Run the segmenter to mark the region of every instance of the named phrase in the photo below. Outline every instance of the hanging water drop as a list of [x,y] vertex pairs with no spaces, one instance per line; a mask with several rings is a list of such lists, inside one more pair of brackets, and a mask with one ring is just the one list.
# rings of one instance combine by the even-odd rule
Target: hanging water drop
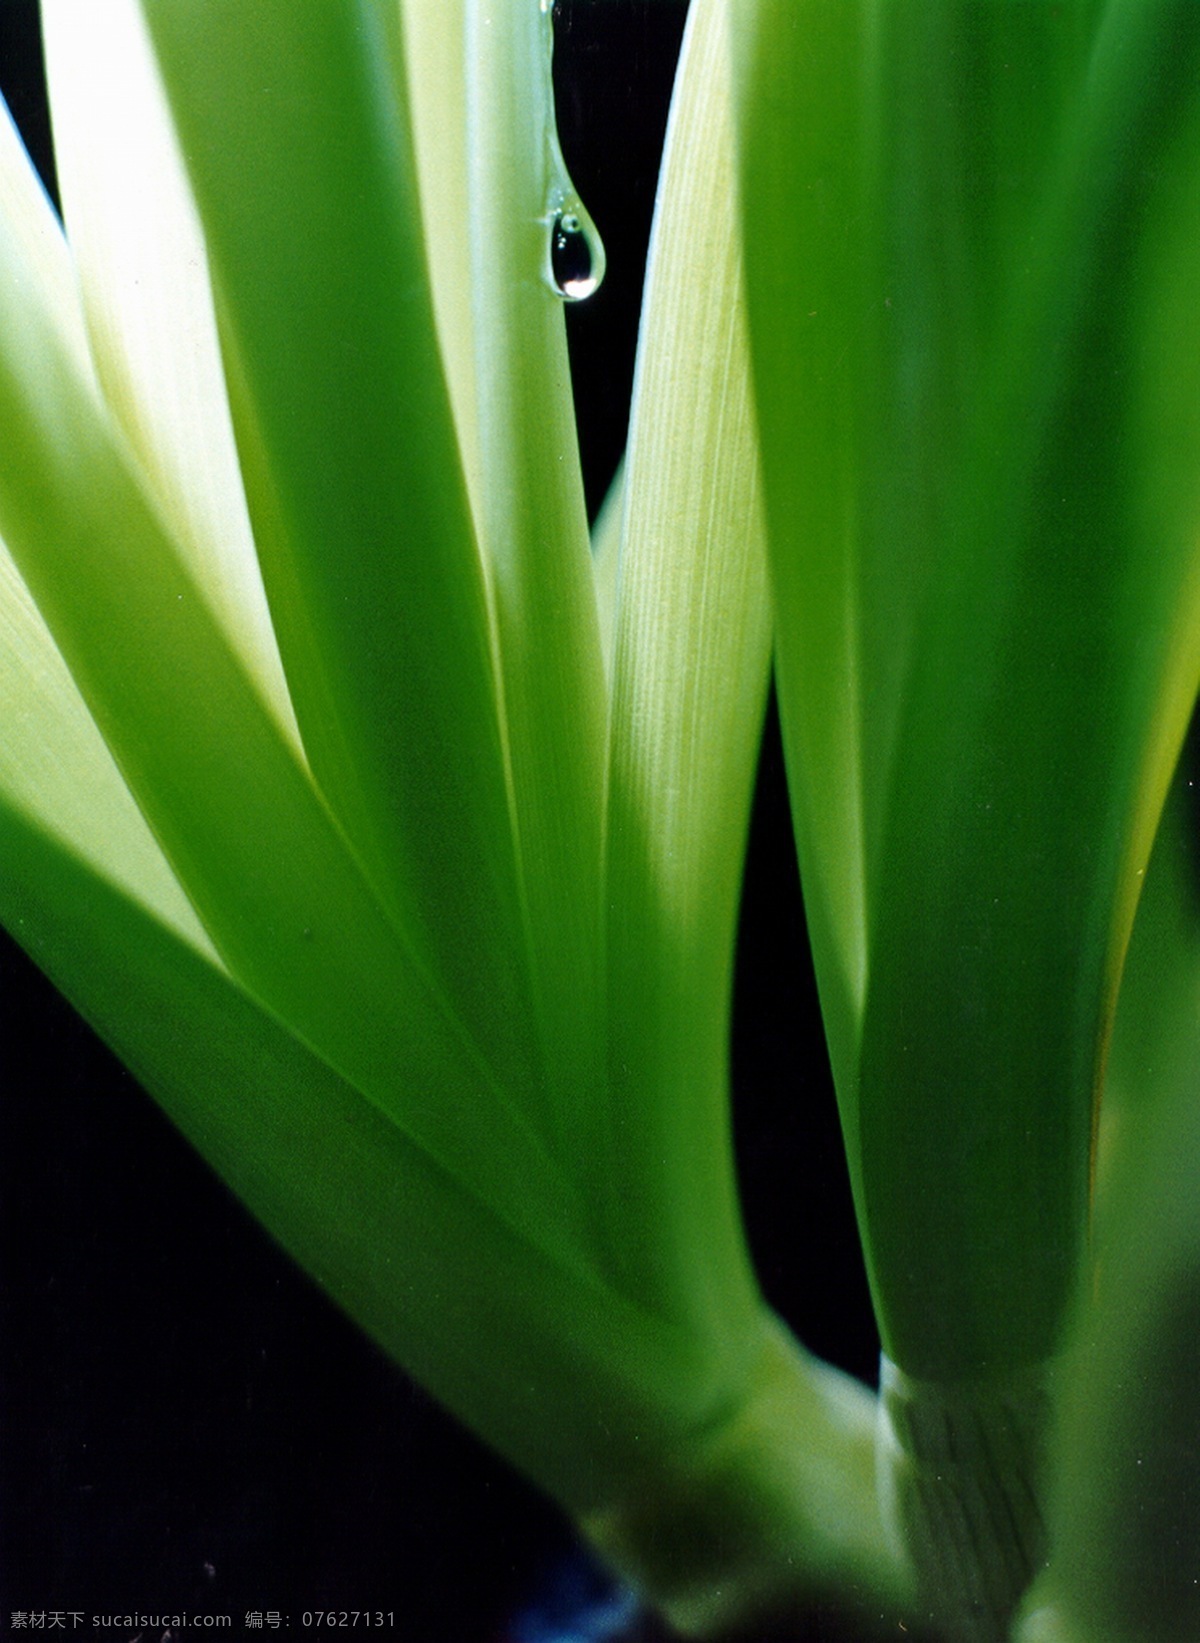
[[566,301],[575,302],[584,300],[592,295],[600,285],[604,271],[604,249],[589,218],[577,205],[574,209],[557,208],[551,218],[548,258],[548,282],[553,290]]
[[550,291],[567,302],[580,302],[593,295],[604,279],[606,256],[602,240],[573,186],[561,151],[555,118],[552,70],[553,46],[553,0],[539,0],[545,39],[546,106],[550,112],[546,127],[546,211],[541,220],[548,232],[543,274]]

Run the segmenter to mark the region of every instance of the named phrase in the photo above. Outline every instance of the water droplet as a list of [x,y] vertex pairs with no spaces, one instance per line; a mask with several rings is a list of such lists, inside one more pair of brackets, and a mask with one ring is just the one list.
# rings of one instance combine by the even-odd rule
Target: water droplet
[[548,255],[548,282],[553,290],[565,300],[575,302],[584,300],[593,294],[602,281],[605,263],[604,248],[590,220],[577,202],[571,202],[575,209],[557,208],[551,218]]
[[552,69],[553,47],[553,0],[538,0],[544,18],[545,42],[546,105],[551,111],[546,130],[546,210],[541,220],[547,229],[547,246],[544,267],[545,282],[555,295],[569,302],[582,301],[593,295],[603,281],[606,264],[605,248],[592,220],[574,188],[562,154],[555,118]]

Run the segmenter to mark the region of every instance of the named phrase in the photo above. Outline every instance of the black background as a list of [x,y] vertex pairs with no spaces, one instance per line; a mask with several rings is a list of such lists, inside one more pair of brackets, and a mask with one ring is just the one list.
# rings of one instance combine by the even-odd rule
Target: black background
[[[437,1409],[370,1345],[274,1246],[6,937],[0,950],[0,1327],[0,1624],[12,1610],[289,1610],[344,1608],[395,1610],[399,1635],[423,1643],[486,1643],[569,1550],[569,1533],[553,1509]],[[749,1232],[766,1293],[811,1348],[870,1379],[878,1350],[869,1312],[808,961],[774,716],[768,722],[747,868],[735,1003],[735,1129]],[[569,165],[607,243],[610,273],[601,294],[568,315],[589,494],[598,503],[623,445],[644,250],[670,75],[685,8],[659,0],[576,0],[559,20],[560,115]],[[32,0],[0,0],[0,80],[40,166],[49,158]]]

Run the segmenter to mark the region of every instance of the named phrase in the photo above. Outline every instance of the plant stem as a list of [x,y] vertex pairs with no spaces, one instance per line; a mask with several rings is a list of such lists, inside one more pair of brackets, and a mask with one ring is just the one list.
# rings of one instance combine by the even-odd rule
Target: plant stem
[[884,1527],[875,1486],[876,1399],[857,1382],[804,1353],[776,1320],[764,1314],[762,1346],[741,1399],[654,1468],[645,1485],[619,1502],[584,1519],[582,1530],[609,1564],[630,1581],[682,1636],[709,1639],[792,1635],[796,1618],[825,1596],[893,1628],[910,1607],[910,1572]]
[[923,1595],[931,1602],[949,1635],[962,1643],[1005,1643],[1013,1611],[1044,1560],[1046,1537],[1040,1502],[1045,1427],[1050,1400],[1048,1369],[1037,1367],[989,1380],[937,1383],[911,1379],[885,1358],[882,1365],[879,1463],[881,1497],[887,1517],[910,1551]]

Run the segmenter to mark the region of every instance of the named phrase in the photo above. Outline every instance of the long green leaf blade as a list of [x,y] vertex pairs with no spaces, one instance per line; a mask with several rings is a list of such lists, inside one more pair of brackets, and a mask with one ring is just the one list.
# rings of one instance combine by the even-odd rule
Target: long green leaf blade
[[497,12],[486,0],[466,0],[468,209],[479,475],[477,519],[493,599],[523,909],[549,1097],[569,1152],[578,1157],[577,1118],[604,1095],[603,968],[599,874],[607,701],[562,306],[545,279],[552,216],[567,178],[556,172],[557,142],[550,68],[550,15],[531,3]]
[[258,567],[233,440],[204,245],[137,0],[116,0],[100,9],[49,0],[41,9],[53,123],[56,171],[70,245],[87,319],[89,339],[102,391],[171,525],[181,551],[238,654],[289,735],[298,739]]
[[1190,151],[1200,14],[1183,4],[1032,7],[941,1],[841,8],[745,4],[743,171],[751,315],[780,638],[781,693],[801,866],[862,1236],[885,1349],[885,1475],[931,1600],[955,1635],[999,1640],[1041,1553],[1036,1486],[1049,1371],[1084,1252],[1095,1109],[1120,965],[1163,792],[1200,678],[1200,537],[1196,530],[1195,372],[1162,349],[1194,284],[1194,239],[1179,231],[1183,193],[1198,188]]
[[559,1226],[568,1243],[578,1219],[576,1203],[515,1101],[436,983],[385,917],[303,766],[231,650],[178,555],[95,394],[74,333],[62,334],[54,301],[43,299],[38,264],[25,253],[31,238],[8,213],[0,217],[0,416],[8,436],[0,477],[0,532],[124,776],[223,959],[242,982],[344,1074],[421,1137],[446,1165],[467,1177],[483,1197],[508,1198],[539,1227]]
[[[1052,178],[1032,257],[1016,266],[1012,330],[1000,332],[985,371],[930,587],[899,734],[872,936],[872,977],[862,1053],[862,1164],[872,1262],[888,1263],[886,1326],[891,1343],[917,1374],[959,1373],[1034,1360],[1053,1351],[1083,1245],[1092,1122],[1117,975],[1162,797],[1200,677],[1200,545],[1182,502],[1194,496],[1193,455],[1153,477],[1144,436],[1175,390],[1144,375],[1141,353],[1160,318],[1158,306],[1191,257],[1187,242],[1156,243],[1179,200],[1171,186],[1147,203],[1141,170],[1172,155],[1200,42],[1196,13],[1170,6],[1111,10],[1060,172]],[[927,1248],[918,1283],[912,1277],[916,1248]]]
[[507,1216],[490,1208],[191,946],[0,800],[0,917],[146,1085],[247,1206],[353,1317],[457,1414],[577,1513],[596,1510],[696,1426],[703,1427],[729,1398],[722,1367],[703,1344],[638,1309]]
[[[1188,7],[1110,8],[1093,57],[1096,10],[946,4],[806,11],[802,28],[764,11],[746,69],[762,96],[748,99],[744,162],[752,311],[781,629],[781,673],[798,838],[858,1204],[887,1345],[915,1375],[966,1375],[1051,1351],[1081,1245],[1097,1056],[1137,877],[1191,686],[1187,648],[1194,575],[1186,531],[1150,551],[1130,454],[1142,436],[1109,385],[1136,355],[1141,317],[1137,177],[1171,139],[1196,39]],[[852,929],[861,947],[862,986],[853,989]]]
[[537,1081],[524,1031],[528,994],[513,934],[521,929],[483,571],[472,529],[435,328],[403,75],[387,69],[400,61],[399,10],[366,3],[298,7],[282,0],[246,7],[235,0],[147,3],[146,12],[203,221],[217,294],[239,446],[263,572],[305,747],[319,782],[384,895],[472,1019],[489,1023],[515,1089]]
[[0,545],[0,790],[5,805],[113,883],[180,936],[215,959],[207,937],[132,798],[6,550]]
[[1200,1593],[1194,1564],[1200,1529],[1195,1470],[1200,1424],[1195,1366],[1200,1337],[1200,1220],[1195,1178],[1200,1054],[1200,903],[1197,899],[1194,796],[1178,783],[1167,810],[1146,875],[1118,1004],[1098,1172],[1094,1265],[1079,1288],[1067,1348],[1060,1367],[1049,1498],[1051,1557],[1026,1601],[1019,1643],[1070,1643],[1097,1635],[1121,1643],[1172,1643],[1200,1626]]
[[748,1278],[732,1171],[727,1080],[732,947],[758,736],[765,701],[770,631],[755,422],[750,392],[741,265],[737,239],[726,48],[719,8],[700,4],[689,26],[672,111],[651,249],[626,473],[614,659],[606,886],[610,964],[612,1106],[597,1144],[615,1187],[608,1239],[630,1261],[645,1246],[657,1251],[652,1275],[664,1305],[694,1310],[712,1328],[736,1334],[757,1299]]

